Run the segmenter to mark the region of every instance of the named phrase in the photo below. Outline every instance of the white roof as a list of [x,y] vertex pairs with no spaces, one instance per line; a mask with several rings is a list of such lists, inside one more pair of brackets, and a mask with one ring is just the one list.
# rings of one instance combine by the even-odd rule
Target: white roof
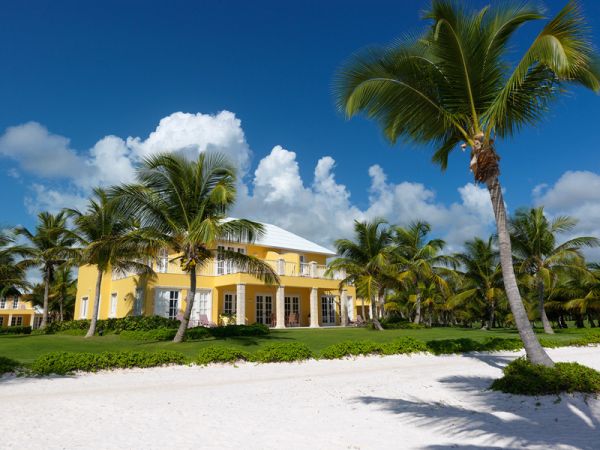
[[[262,224],[264,228],[264,235],[255,241],[255,244],[258,245],[288,250],[293,250],[302,252],[323,254],[328,255],[335,255],[336,253],[326,248],[315,243],[283,229],[273,224],[258,222]],[[228,220],[233,220],[233,218],[228,218]]]

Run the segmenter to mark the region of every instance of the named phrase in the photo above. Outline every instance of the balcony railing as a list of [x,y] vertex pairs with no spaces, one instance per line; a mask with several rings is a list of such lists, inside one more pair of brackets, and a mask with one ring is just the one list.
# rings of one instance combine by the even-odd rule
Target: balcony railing
[[[270,266],[277,275],[282,276],[342,280],[347,276],[343,271],[335,271],[329,274],[326,265],[320,265],[315,262],[305,263],[301,263],[289,262],[282,259],[277,260],[265,260],[264,262]],[[249,273],[230,262],[217,260],[209,263],[197,269],[197,276],[217,276],[240,273]],[[153,262],[153,268],[157,273],[184,274],[177,264],[170,264],[166,265]],[[112,276],[113,281],[137,275],[131,271],[126,273],[113,271]]]

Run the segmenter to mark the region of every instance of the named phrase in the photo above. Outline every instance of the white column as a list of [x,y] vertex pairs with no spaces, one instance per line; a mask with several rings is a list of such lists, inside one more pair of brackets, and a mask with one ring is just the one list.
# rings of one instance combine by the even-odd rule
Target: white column
[[309,264],[309,274],[311,278],[317,278],[317,264],[315,261],[311,261]]
[[319,327],[318,312],[318,288],[312,288],[310,294],[310,327],[313,328]]
[[340,296],[341,309],[340,307],[341,313],[341,326],[345,326],[344,327],[348,325],[348,304],[347,299],[348,301],[347,290],[342,288]]
[[8,321],[7,326],[10,327],[11,325],[12,319],[12,315],[13,317],[12,313],[9,313],[8,317]]
[[278,262],[278,275],[285,275],[285,260],[283,259],[279,259]]
[[237,284],[236,297],[236,324],[241,325],[246,325],[246,309],[245,288],[245,284]]
[[276,328],[285,328],[285,310],[284,301],[285,295],[284,290],[284,286],[280,286],[277,288],[276,297]]

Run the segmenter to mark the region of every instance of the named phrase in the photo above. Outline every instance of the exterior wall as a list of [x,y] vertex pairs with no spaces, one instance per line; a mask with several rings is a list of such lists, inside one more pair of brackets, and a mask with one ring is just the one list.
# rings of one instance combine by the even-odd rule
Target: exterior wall
[[36,311],[33,307],[30,302],[26,302],[19,299],[16,309],[13,303],[14,297],[10,296],[5,299],[5,302],[0,302],[0,327],[10,327],[13,318],[21,317],[21,326],[34,326],[34,322],[36,314]]
[[[115,277],[110,273],[105,273],[102,280],[99,319],[109,318],[111,303],[111,294],[117,294],[117,304],[116,317],[122,317],[134,314],[136,288],[142,288],[144,293],[142,315],[153,315],[155,311],[155,299],[157,288],[179,290],[179,308],[182,313],[186,306],[186,298],[189,286],[189,274],[183,273],[177,263],[169,263],[167,273],[157,273],[155,278],[144,282],[137,276]],[[197,281],[197,289],[210,289],[212,293],[212,308],[210,320],[217,324],[219,320],[219,315],[223,313],[225,293],[236,293],[238,284],[245,284],[246,324],[256,323],[256,294],[272,295],[273,312],[276,312],[276,298],[277,286],[265,284],[250,274],[242,273],[234,273],[219,275],[213,270],[216,264],[212,263],[200,271]],[[299,296],[299,318],[301,326],[308,326],[310,322],[310,294],[312,288],[318,288],[318,305],[319,323],[322,322],[321,295],[332,295],[336,297],[336,324],[340,322],[339,280],[306,276],[299,276],[297,271],[292,275],[279,276],[286,296]],[[91,319],[95,297],[96,282],[98,273],[95,267],[83,266],[79,270],[75,311],[75,319],[81,318],[82,298],[88,297],[88,302],[86,318]],[[282,259],[287,263],[294,264],[299,267],[301,253],[267,248],[254,245],[246,245],[246,253],[269,262],[275,262]],[[314,262],[321,266],[326,264],[326,255],[304,253],[305,263]],[[357,304],[354,286],[347,286],[346,291],[353,298],[352,312]],[[170,254],[169,260],[175,256]]]

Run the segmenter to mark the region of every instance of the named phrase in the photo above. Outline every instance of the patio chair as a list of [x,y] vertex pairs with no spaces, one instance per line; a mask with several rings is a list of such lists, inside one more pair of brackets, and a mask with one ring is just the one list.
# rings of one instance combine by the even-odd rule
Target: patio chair
[[361,315],[357,315],[356,319],[355,326],[364,326],[366,323],[362,317]]
[[207,315],[203,314],[202,314],[200,315],[199,316],[199,325],[201,326],[208,327],[212,328],[217,326],[216,324],[208,319]]
[[288,317],[288,326],[293,327],[295,326],[299,326],[298,315],[295,313],[291,313]]

